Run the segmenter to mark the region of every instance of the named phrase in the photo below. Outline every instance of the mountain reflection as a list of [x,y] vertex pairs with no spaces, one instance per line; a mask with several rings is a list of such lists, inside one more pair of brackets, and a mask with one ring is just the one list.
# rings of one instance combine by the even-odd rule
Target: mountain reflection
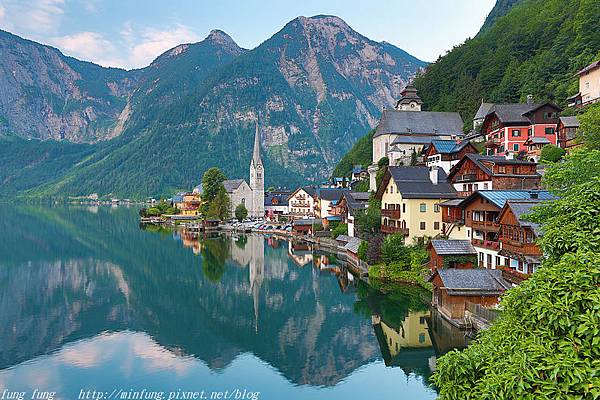
[[[252,235],[205,238],[185,231],[169,231],[161,228],[139,229],[134,211],[121,209],[29,208],[0,212],[0,370],[51,353],[80,367],[92,366],[111,354],[107,351],[118,338],[120,346],[135,346],[137,357],[146,349],[148,360],[164,367],[183,368],[175,359],[199,359],[213,371],[222,371],[244,353],[251,353],[277,370],[289,381],[297,385],[330,386],[338,384],[360,367],[381,359],[389,366],[398,366],[408,373],[428,378],[435,355],[434,344],[448,337],[448,332],[438,329],[439,337],[432,342],[429,331],[430,319],[425,296],[417,289],[383,292],[353,278],[334,256],[317,252],[306,245]],[[143,332],[144,338],[114,335],[124,331]],[[459,335],[443,344],[449,348],[461,339]]]

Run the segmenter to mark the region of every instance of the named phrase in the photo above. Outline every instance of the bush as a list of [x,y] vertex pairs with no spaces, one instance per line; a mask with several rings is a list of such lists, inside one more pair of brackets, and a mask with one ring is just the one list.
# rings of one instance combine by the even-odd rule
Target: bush
[[564,156],[566,154],[565,150],[559,147],[552,145],[544,145],[541,151],[541,160],[551,162],[557,162],[561,160]]
[[241,203],[236,206],[235,212],[235,216],[240,222],[244,220],[248,215],[248,211],[244,204]]
[[371,237],[368,241],[368,247],[366,257],[366,261],[370,264],[375,264],[381,261],[381,247],[383,243],[383,236],[380,234],[376,234]]
[[359,246],[358,251],[358,255],[359,259],[366,262],[367,261],[368,243],[367,241],[362,241]]
[[331,237],[335,239],[336,238],[341,235],[347,235],[348,233],[348,225],[346,224],[340,223],[336,223],[334,227],[332,229],[330,226],[331,230]]
[[405,265],[407,270],[410,265],[410,250],[405,246],[404,241],[405,240],[404,235],[400,234],[394,234],[392,235],[388,235],[384,240],[381,247],[381,259],[387,264],[396,263],[394,262],[401,263]]

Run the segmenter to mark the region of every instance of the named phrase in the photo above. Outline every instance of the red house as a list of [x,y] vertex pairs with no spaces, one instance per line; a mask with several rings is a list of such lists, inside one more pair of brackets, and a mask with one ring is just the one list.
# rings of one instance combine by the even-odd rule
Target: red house
[[559,122],[559,114],[563,109],[551,103],[535,104],[530,98],[526,104],[494,104],[487,113],[482,125],[482,133],[486,134],[488,154],[493,155],[515,155],[521,152],[531,152],[531,158],[538,156],[534,150],[538,150],[540,146],[547,144],[557,145],[557,126]]
[[430,255],[430,261],[429,265],[432,272],[434,272],[438,269],[443,268],[448,268],[469,269],[473,268],[477,261],[477,253],[469,240],[434,240],[436,239],[430,241],[428,248]]

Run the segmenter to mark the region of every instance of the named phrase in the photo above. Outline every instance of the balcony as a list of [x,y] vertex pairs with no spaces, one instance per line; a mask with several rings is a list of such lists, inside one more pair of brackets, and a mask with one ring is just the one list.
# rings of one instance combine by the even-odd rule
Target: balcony
[[501,238],[502,249],[513,253],[528,256],[542,256],[542,253],[538,245],[534,243],[524,243],[504,238]]
[[500,246],[499,242],[487,240],[479,239],[472,239],[472,245],[475,246],[491,250],[496,250],[496,251],[500,250]]
[[442,214],[442,222],[447,223],[453,224],[464,225],[464,219],[462,216],[458,216]]
[[476,179],[476,173],[467,173],[469,174],[457,175],[455,178],[455,182],[457,183],[462,182],[466,182],[475,181]]
[[409,229],[407,228],[397,227],[386,225],[382,225],[380,229],[382,233],[389,234],[394,234],[399,233],[405,235],[403,236],[408,236],[409,234]]
[[509,267],[503,266],[499,266],[498,269],[502,270],[502,275],[505,280],[509,282],[517,285],[528,279],[531,275],[523,273]]
[[401,217],[401,210],[399,209],[382,209],[381,212],[381,216],[383,217],[387,217],[393,219],[400,219]]
[[471,227],[474,229],[488,231],[492,231],[496,232],[499,231],[499,224],[495,222],[489,221],[480,221],[472,220],[471,223]]

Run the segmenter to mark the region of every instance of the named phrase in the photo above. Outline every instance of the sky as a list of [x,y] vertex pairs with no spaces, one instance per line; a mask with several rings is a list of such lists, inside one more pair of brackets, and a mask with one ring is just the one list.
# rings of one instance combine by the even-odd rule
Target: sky
[[388,42],[425,61],[435,61],[438,57],[477,33],[496,0],[390,0],[369,1],[349,0],[237,0],[38,0],[0,0],[0,28],[26,38],[57,47],[65,54],[102,65],[129,69],[147,66],[163,52],[179,44],[201,41],[214,29],[220,29],[228,33],[242,48],[254,48],[277,32],[289,21],[299,16],[311,16],[321,14],[337,15],[343,19],[355,30],[372,40]]

